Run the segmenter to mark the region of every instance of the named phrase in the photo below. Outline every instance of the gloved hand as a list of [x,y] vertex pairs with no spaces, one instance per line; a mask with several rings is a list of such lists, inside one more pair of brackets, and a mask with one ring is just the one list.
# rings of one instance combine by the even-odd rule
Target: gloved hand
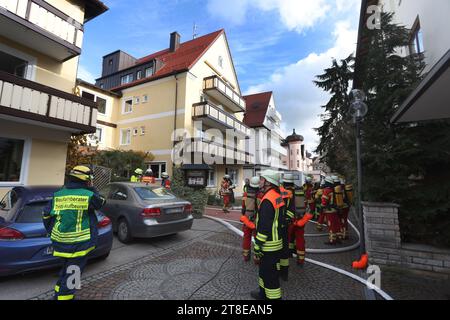
[[254,254],[255,260],[260,260],[263,256],[263,252],[261,250],[260,246],[256,244],[255,245],[254,250]]

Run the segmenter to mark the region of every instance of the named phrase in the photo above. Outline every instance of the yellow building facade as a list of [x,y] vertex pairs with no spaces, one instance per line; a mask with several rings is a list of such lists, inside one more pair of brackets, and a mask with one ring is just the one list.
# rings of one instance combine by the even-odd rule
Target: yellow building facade
[[58,0],[35,1],[27,0],[0,0],[0,166],[0,196],[2,197],[13,187],[24,185],[62,185],[64,181],[67,147],[71,135],[75,134],[95,132],[97,120],[97,107],[95,103],[79,97],[74,93],[78,63],[84,35],[84,24],[107,10],[103,3],[97,0],[76,1]]
[[[170,48],[141,59],[135,59],[124,53],[118,52],[105,56],[103,63],[103,75],[97,81],[95,86],[79,81],[80,92],[99,96],[107,101],[105,114],[99,113],[97,127],[97,138],[100,149],[113,149],[141,151],[151,153],[155,160],[147,164],[159,178],[162,172],[167,171],[171,176],[174,163],[179,164],[180,158],[174,147],[187,142],[191,142],[190,146],[184,150],[182,164],[192,163],[194,155],[201,156],[202,150],[217,155],[216,163],[205,161],[196,164],[208,164],[210,169],[207,186],[213,191],[217,189],[224,174],[230,174],[237,187],[237,194],[241,194],[244,181],[244,167],[252,165],[254,158],[247,145],[252,131],[242,122],[246,106],[242,97],[236,72],[225,32],[221,30],[214,33],[183,43],[179,42],[180,36],[175,33],[171,35]],[[225,136],[228,128],[235,136],[228,142],[216,137],[216,142],[211,143],[213,136]],[[105,73],[105,65],[126,65],[125,69],[117,68]],[[141,70],[147,63],[149,67],[149,77],[144,77]],[[123,57],[134,60],[130,63],[122,61]],[[108,106],[113,109],[109,113]],[[114,86],[120,80],[119,86]],[[214,145],[214,151],[209,150]]]

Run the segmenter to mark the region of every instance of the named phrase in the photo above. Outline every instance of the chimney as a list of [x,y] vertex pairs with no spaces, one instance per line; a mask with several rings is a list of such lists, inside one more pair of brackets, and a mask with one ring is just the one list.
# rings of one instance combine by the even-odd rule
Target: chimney
[[180,41],[181,37],[179,33],[178,32],[174,32],[170,34],[170,50],[171,52],[175,52],[180,46]]

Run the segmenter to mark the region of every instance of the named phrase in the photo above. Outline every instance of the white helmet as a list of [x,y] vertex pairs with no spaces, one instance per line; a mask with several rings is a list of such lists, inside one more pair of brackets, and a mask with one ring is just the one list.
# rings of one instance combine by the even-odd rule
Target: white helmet
[[294,180],[294,175],[290,173],[287,173],[283,175],[283,182],[288,183],[292,183],[296,182]]
[[333,183],[340,183],[340,178],[337,176],[332,176],[331,178],[333,179]]
[[226,174],[224,177],[224,179],[230,179],[231,178],[230,175]]
[[280,186],[280,174],[278,171],[270,170],[266,170],[261,173],[261,177],[262,177],[270,183],[276,186]]
[[163,172],[161,175],[162,178],[169,178],[169,174],[167,172]]
[[252,177],[250,181],[250,186],[253,188],[259,188],[260,178],[256,176],[254,177]]
[[334,180],[332,176],[327,176],[325,179],[325,183],[332,184],[334,184]]

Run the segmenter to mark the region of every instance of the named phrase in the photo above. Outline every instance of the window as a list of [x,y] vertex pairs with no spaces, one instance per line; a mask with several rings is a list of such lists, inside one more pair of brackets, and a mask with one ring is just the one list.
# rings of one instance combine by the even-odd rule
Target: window
[[113,59],[109,59],[108,64],[110,66],[114,65],[113,64]]
[[151,77],[153,74],[153,69],[151,66],[150,68],[146,68],[145,71],[145,77],[148,78],[146,77]]
[[101,114],[106,114],[106,100],[102,98],[98,97],[97,98],[98,112]]
[[222,68],[223,68],[223,57],[221,56],[219,56],[218,61],[219,66]]
[[42,221],[42,212],[49,204],[48,200],[44,202],[35,202],[25,205],[21,212],[16,221],[18,223],[41,223]]
[[299,149],[297,149],[297,155],[299,155]]
[[155,177],[159,179],[161,179],[161,174],[166,171],[166,163],[150,163],[148,166],[152,171]]
[[175,196],[169,192],[166,188],[162,188],[140,187],[136,187],[138,188],[134,188],[134,189],[138,195],[142,200],[160,200],[165,199],[169,200],[171,199],[175,199]]
[[121,140],[121,145],[130,145],[131,141],[131,129],[122,129],[121,132],[121,137],[120,142]]
[[216,185],[216,174],[215,170],[210,170],[208,173],[208,186],[211,187],[215,187]]
[[134,104],[136,105],[140,103],[140,98],[141,97],[137,96],[135,97],[134,98]]
[[421,54],[424,52],[423,35],[420,24],[420,20],[417,20],[412,29],[411,39],[410,42],[409,46],[410,54]]
[[301,161],[297,160],[297,168],[301,167],[300,166],[300,162]]
[[102,89],[104,88],[104,84],[102,83],[98,86]]
[[143,95],[142,99],[142,103],[147,103],[148,101],[148,95]]
[[131,99],[127,99],[124,101],[123,112],[121,113],[125,114],[133,112],[132,111],[133,100]]
[[96,130],[95,137],[98,141],[98,142],[102,142],[103,130],[102,128],[97,128]]
[[4,52],[0,51],[0,70],[11,74],[21,78],[26,78],[28,65],[28,62],[12,55],[10,55]]
[[126,201],[128,198],[127,190],[125,188],[119,187],[117,188],[113,188],[115,189],[111,195],[110,198],[111,200]]
[[4,138],[0,137],[0,182],[20,182],[21,178],[21,173],[23,157],[24,153],[25,141],[23,140]]
[[136,80],[137,79],[138,80],[142,78],[142,71],[141,70],[137,72]]
[[133,136],[137,136],[138,134],[138,129],[137,128],[133,128]]
[[122,76],[121,79],[121,85],[127,84],[132,82],[133,80],[133,74],[127,74],[129,75]]
[[145,126],[141,126],[140,129],[140,133],[141,135],[145,135],[146,131],[146,127]]
[[95,95],[85,91],[82,92],[82,97],[89,100],[94,101],[95,101]]

